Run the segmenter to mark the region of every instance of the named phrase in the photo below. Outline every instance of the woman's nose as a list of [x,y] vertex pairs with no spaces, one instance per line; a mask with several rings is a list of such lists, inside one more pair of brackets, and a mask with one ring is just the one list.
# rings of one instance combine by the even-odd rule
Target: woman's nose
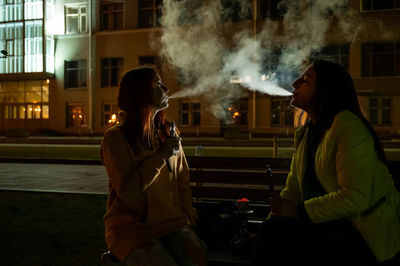
[[297,79],[297,80],[293,82],[292,87],[296,89],[298,88],[301,83],[301,78]]

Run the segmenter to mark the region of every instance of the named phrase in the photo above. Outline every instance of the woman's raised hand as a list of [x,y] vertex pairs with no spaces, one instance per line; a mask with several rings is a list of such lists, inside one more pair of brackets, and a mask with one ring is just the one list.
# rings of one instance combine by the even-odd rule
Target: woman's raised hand
[[177,150],[179,153],[179,149],[181,144],[181,138],[179,137],[168,137],[165,142],[161,144],[157,152],[159,153],[162,158],[166,160],[168,159],[172,156],[177,154]]

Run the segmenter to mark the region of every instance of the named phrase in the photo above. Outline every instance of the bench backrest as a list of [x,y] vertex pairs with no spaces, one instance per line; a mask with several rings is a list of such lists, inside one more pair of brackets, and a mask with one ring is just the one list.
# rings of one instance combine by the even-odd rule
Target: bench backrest
[[[271,195],[280,191],[285,185],[287,175],[290,167],[291,159],[283,158],[252,158],[218,157],[188,156],[187,159],[190,170],[192,190],[192,194],[195,199],[213,199],[236,200],[242,198],[246,198],[253,201],[266,201]],[[400,180],[400,161],[388,161],[389,169],[395,180]],[[270,166],[272,176],[267,172],[266,165]]]
[[[221,199],[236,200],[242,198],[246,198],[255,201],[264,201],[268,199],[269,195],[281,190],[285,183],[290,164],[290,159],[252,158],[238,158],[216,157],[192,157],[188,156],[187,158],[190,169],[193,197],[199,199]],[[267,172],[267,164],[271,168],[271,174]]]

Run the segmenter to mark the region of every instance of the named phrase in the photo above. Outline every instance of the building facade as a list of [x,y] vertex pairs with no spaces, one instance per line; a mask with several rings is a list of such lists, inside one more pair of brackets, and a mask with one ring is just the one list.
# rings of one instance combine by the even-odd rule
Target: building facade
[[[192,81],[186,79],[175,69],[159,58],[158,48],[150,43],[161,36],[163,28],[159,25],[162,14],[162,0],[105,1],[83,0],[0,0],[0,48],[3,52],[0,59],[0,133],[4,134],[13,129],[27,130],[34,134],[47,134],[52,133],[74,135],[103,134],[108,127],[118,121],[118,110],[116,102],[118,79],[125,70],[143,65],[151,65],[159,71],[164,83],[172,93],[179,91]],[[315,56],[336,61],[344,65],[353,77],[364,113],[382,137],[398,137],[400,133],[400,118],[395,114],[400,114],[400,28],[400,1],[349,0],[348,8],[360,14],[362,18],[378,21],[388,28],[396,29],[390,38],[383,40],[378,33],[379,27],[369,29],[351,43],[333,33],[326,46]],[[170,100],[170,107],[167,112],[168,119],[176,121],[183,135],[200,136],[251,137],[293,134],[294,115],[289,103],[291,97],[276,97],[245,90],[243,96],[230,104],[226,111],[229,124],[210,113],[205,97],[189,97]],[[235,16],[234,1],[221,1],[223,7],[227,5],[234,11],[229,18],[223,20],[227,40],[231,39],[235,28],[246,27],[256,36],[262,29],[262,24],[268,19],[277,21],[282,20],[279,0],[249,0],[249,9],[245,16]],[[306,6],[314,1],[299,0],[300,6]],[[266,64],[274,64],[274,58],[269,58]],[[208,2],[196,0],[197,6]]]

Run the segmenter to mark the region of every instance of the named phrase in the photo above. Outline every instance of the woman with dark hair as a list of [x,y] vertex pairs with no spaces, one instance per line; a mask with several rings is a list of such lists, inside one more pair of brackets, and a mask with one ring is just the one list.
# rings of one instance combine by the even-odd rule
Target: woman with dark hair
[[264,222],[258,234],[253,256],[253,265],[291,265],[303,263],[307,265],[373,265],[385,261],[397,266],[400,248],[400,195],[396,188],[386,165],[385,155],[374,130],[361,112],[352,78],[342,66],[333,62],[318,60],[308,67],[302,76],[293,83],[294,90],[291,105],[301,109],[304,115],[302,126],[297,129],[294,137],[295,149],[285,188],[281,191],[280,196],[270,199],[271,218]]
[[153,68],[141,68],[127,71],[121,79],[119,87],[118,106],[123,112],[123,120],[121,124],[111,128],[105,133],[101,147],[101,157],[109,177],[109,193],[104,221],[106,233],[106,242],[112,254],[127,265],[206,265],[205,258],[205,251],[195,233],[191,230],[190,226],[194,225],[197,215],[192,205],[188,165],[178,136],[169,137],[171,124],[166,121],[164,111],[168,106],[167,88],[163,85],[159,76]]

